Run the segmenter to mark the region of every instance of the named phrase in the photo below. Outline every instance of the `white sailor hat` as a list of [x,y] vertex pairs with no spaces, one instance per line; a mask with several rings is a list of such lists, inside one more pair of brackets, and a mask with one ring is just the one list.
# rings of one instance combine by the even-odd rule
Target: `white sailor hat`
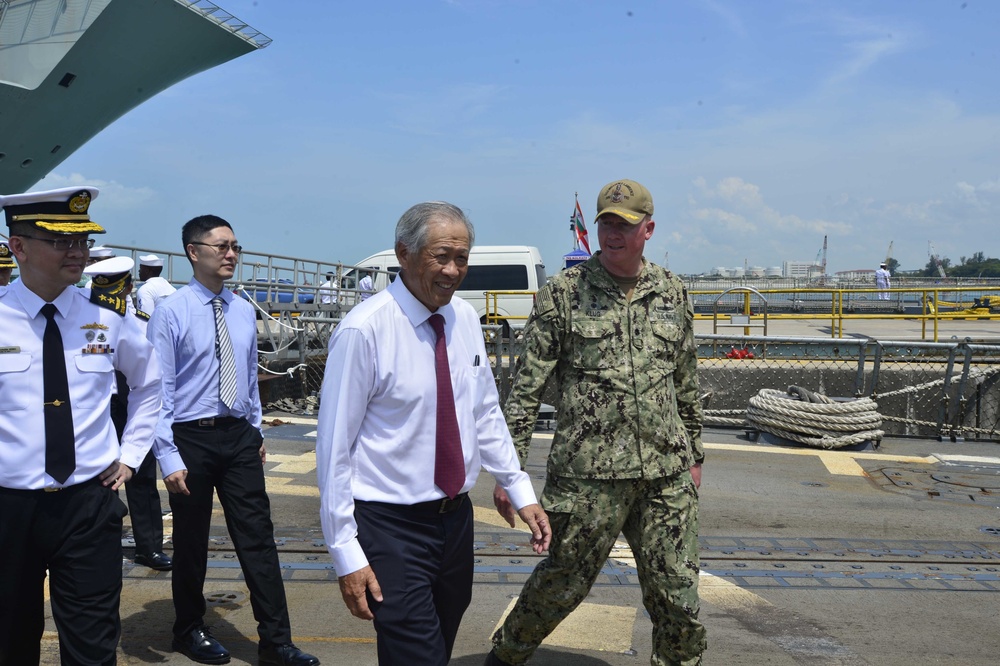
[[111,294],[117,294],[122,291],[131,279],[131,272],[134,267],[134,261],[129,257],[114,257],[97,262],[86,267],[83,272],[92,277],[92,289]]
[[158,267],[162,267],[164,263],[163,259],[154,254],[147,255],[143,255],[139,257],[139,266]]
[[114,257],[114,251],[112,248],[101,245],[91,248],[90,253],[90,259],[101,258],[109,258]]
[[11,253],[8,244],[5,242],[0,242],[0,268],[16,268],[17,266]]
[[98,195],[99,189],[90,186],[63,188],[39,192],[0,196],[0,206],[4,211],[8,227],[19,222],[29,222],[36,228],[57,234],[76,234],[105,233],[105,229],[91,220],[88,213],[90,204]]

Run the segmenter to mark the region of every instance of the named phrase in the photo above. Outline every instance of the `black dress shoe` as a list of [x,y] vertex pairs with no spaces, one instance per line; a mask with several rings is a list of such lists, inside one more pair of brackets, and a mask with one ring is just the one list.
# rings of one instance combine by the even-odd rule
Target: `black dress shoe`
[[292,643],[287,643],[282,645],[260,646],[258,651],[259,657],[259,665],[264,666],[316,666],[320,665],[320,660],[314,656],[303,652]]
[[162,552],[154,552],[147,555],[138,553],[134,556],[133,560],[135,564],[142,565],[158,571],[172,571],[172,560],[169,556]]
[[230,662],[230,652],[212,637],[208,628],[203,626],[195,629],[182,636],[173,636],[173,650],[180,652],[192,660],[203,664],[225,664]]

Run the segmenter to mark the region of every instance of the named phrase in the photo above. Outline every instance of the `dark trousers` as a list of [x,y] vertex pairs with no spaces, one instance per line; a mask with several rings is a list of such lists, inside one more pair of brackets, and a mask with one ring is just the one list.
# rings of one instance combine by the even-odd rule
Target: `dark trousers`
[[[134,540],[136,545],[136,553],[148,555],[154,552],[163,552],[163,526],[159,492],[156,485],[157,480],[155,455],[150,451],[125,487]],[[116,370],[118,392],[112,395],[110,403],[110,414],[120,443],[127,421],[127,416],[129,388],[125,376]]]
[[148,555],[154,552],[163,552],[163,524],[159,491],[157,487],[157,467],[155,457],[151,451],[146,457],[130,481],[125,484],[126,497],[131,521],[136,553]]
[[121,631],[119,607],[122,586],[121,567],[121,531],[125,508],[115,493],[95,480],[56,492],[0,489],[0,666],[39,665],[41,639],[44,628],[44,580],[48,569],[52,613],[59,635],[62,665],[114,665]]
[[461,507],[449,513],[439,513],[432,503],[409,506],[357,501],[355,511],[359,541],[382,589],[383,603],[376,603],[369,594],[368,602],[374,616],[379,664],[386,666],[417,664],[424,666],[445,666],[449,661],[462,617],[471,601],[473,574],[473,545],[474,523],[471,503],[466,497]]
[[210,428],[179,424],[173,426],[174,440],[189,472],[185,481],[191,495],[170,494],[170,504],[173,514],[174,563],[172,577],[172,590],[176,617],[173,632],[182,635],[202,625],[206,604],[203,594],[214,492],[218,492],[228,528],[250,592],[252,607],[261,643],[265,645],[291,642],[290,622],[273,530],[259,449],[263,441],[260,432],[246,421],[240,421]]

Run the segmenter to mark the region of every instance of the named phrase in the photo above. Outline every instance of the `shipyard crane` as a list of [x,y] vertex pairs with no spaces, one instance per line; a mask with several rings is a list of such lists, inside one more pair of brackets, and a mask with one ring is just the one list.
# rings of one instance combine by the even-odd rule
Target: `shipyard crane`
[[894,241],[890,241],[887,251],[886,256],[885,262],[887,266],[888,266],[892,258],[893,252],[893,245]]
[[928,240],[928,254],[930,259],[936,267],[940,277],[945,278],[946,274],[944,267],[940,259],[936,253],[933,244]]
[[819,269],[819,273],[821,281],[825,277],[827,266],[827,237],[825,234],[821,250],[817,254],[816,258],[814,261],[814,267]]

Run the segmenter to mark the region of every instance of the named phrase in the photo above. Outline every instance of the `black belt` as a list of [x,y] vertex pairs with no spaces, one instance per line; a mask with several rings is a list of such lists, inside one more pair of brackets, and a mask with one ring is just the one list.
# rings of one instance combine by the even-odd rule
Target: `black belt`
[[442,514],[452,512],[460,508],[468,496],[468,493],[462,493],[451,499],[446,497],[441,499],[414,504],[407,507],[416,510]]
[[100,479],[98,475],[90,479],[74,485],[54,487],[48,487],[36,489],[23,489],[0,487],[0,490],[9,491],[13,491],[19,493],[44,493],[46,494],[77,490],[90,485],[96,484],[100,484]]
[[175,425],[188,427],[207,428],[215,428],[226,427],[240,423],[247,423],[246,419],[229,416],[218,416],[182,422],[175,422]]

